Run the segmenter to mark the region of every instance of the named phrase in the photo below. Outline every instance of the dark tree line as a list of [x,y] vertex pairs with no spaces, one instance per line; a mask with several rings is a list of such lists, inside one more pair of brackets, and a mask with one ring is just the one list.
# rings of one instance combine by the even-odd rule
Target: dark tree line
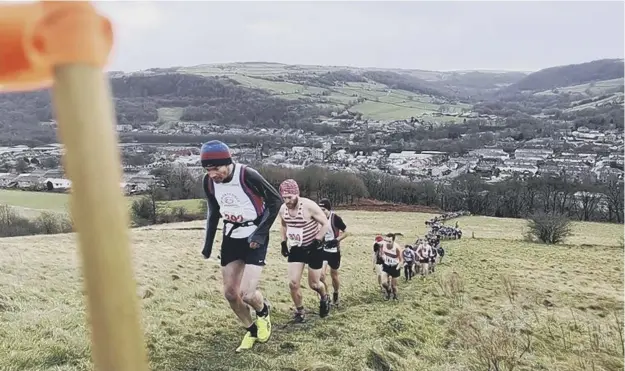
[[[298,169],[251,164],[276,188],[287,178],[294,178],[299,184],[302,196],[314,199],[328,198],[336,205],[350,205],[366,198],[393,203],[435,207],[445,211],[467,210],[473,214],[500,217],[525,218],[538,213],[565,215],[573,220],[592,221],[603,221],[623,223],[624,203],[623,181],[613,177],[603,184],[587,180],[573,181],[565,177],[549,178],[534,177],[530,178],[513,177],[497,183],[488,184],[474,174],[464,174],[445,183],[429,181],[412,182],[392,175],[370,172],[360,174],[344,171],[332,171],[316,166]],[[168,166],[153,170],[161,190],[157,200],[168,200],[202,198],[201,176],[194,175],[184,166]]]
[[452,88],[444,86],[438,86],[435,84],[408,74],[403,74],[387,71],[368,71],[363,74],[363,76],[376,82],[386,85],[392,89],[399,89],[421,94],[444,97],[453,97],[457,95],[457,92]]
[[277,81],[293,81],[320,86],[333,86],[338,82],[364,82],[367,80],[362,76],[347,70],[337,70],[339,71],[334,71],[317,74],[318,73],[290,73],[285,76],[280,76],[273,78],[267,78],[268,80]]
[[432,181],[413,182],[386,174],[369,172],[362,174],[347,172],[334,172],[315,166],[299,169],[261,166],[257,169],[277,188],[284,179],[292,178],[298,181],[303,196],[315,199],[325,197],[329,198],[336,204],[345,204],[356,203],[359,199],[368,198],[386,202],[437,207],[445,211],[467,210],[473,214],[501,217],[523,218],[536,213],[552,213],[563,214],[572,219],[587,221],[605,221],[623,223],[623,182],[615,178],[600,184],[584,181],[573,181],[564,177],[554,178],[529,178],[513,177],[498,183],[490,184],[483,181],[475,174],[465,174],[446,183],[436,183]]

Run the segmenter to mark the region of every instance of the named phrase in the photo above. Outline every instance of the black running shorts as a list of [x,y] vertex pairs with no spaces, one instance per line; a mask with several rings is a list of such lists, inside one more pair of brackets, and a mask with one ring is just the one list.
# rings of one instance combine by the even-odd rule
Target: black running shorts
[[341,255],[340,251],[335,252],[331,252],[323,251],[323,260],[328,262],[328,264],[331,268],[332,269],[337,270],[340,268],[341,260]]
[[382,270],[391,277],[396,278],[400,277],[401,273],[401,272],[398,268],[398,266],[391,266],[384,264],[383,265]]
[[314,269],[315,270],[323,268],[323,249],[311,249],[306,246],[301,247],[299,246],[294,246],[290,248],[288,259],[288,263],[303,263],[308,265],[310,269]]
[[240,260],[245,262],[245,264],[251,265],[264,266],[267,252],[269,239],[267,239],[266,243],[255,249],[250,248],[247,238],[243,238],[237,239],[223,236],[220,255],[221,259],[221,266],[223,267],[234,261]]

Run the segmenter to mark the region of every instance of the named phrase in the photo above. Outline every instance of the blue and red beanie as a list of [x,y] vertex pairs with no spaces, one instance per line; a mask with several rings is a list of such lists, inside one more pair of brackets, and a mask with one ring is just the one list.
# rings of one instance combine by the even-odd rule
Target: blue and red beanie
[[202,167],[220,166],[232,164],[233,163],[229,147],[224,143],[220,141],[216,140],[211,140],[211,141],[204,143],[201,148],[200,154]]

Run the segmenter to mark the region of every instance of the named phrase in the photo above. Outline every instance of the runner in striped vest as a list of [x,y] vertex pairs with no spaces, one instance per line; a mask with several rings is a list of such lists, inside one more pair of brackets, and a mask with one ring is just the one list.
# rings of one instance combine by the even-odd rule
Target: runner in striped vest
[[281,221],[282,245],[282,255],[288,258],[288,267],[289,287],[296,310],[294,317],[294,322],[303,322],[305,318],[302,295],[300,285],[301,279],[305,265],[308,265],[308,286],[320,295],[319,314],[321,318],[326,317],[330,310],[330,302],[324,285],[320,280],[322,272],[323,260],[323,239],[329,228],[328,219],[318,205],[308,198],[300,197],[299,187],[294,179],[287,179],[280,186],[280,194],[284,201],[279,213]]

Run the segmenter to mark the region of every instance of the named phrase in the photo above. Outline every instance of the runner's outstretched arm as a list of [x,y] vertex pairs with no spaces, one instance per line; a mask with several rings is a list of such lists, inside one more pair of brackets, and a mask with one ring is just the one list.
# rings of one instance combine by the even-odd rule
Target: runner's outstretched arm
[[265,206],[259,225],[255,232],[248,238],[248,242],[255,242],[259,244],[264,244],[268,237],[270,229],[274,222],[278,214],[283,201],[278,191],[255,170],[248,167],[246,167],[244,177],[246,185],[256,194],[263,199]]
[[203,179],[203,188],[207,201],[207,218],[205,242],[202,254],[206,259],[210,258],[212,247],[216,233],[218,222],[221,217],[219,205],[214,195],[213,189],[214,189],[212,182],[206,174]]

